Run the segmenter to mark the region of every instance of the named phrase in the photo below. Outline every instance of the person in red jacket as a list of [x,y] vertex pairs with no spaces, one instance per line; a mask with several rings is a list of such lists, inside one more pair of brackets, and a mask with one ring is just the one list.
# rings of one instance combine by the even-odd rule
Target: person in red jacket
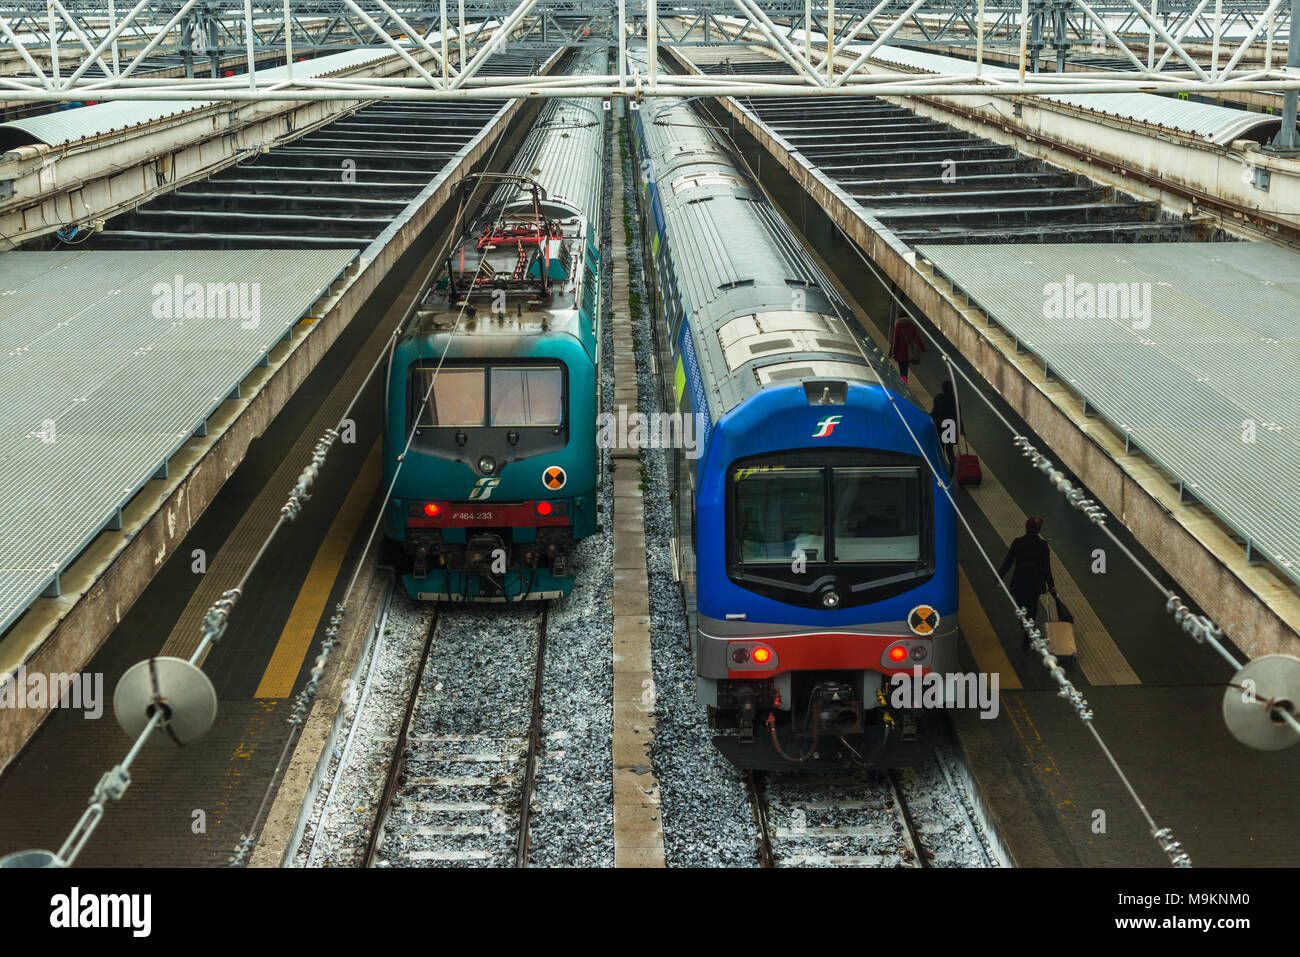
[[889,356],[898,363],[900,374],[904,382],[907,382],[909,365],[917,362],[926,348],[921,336],[909,315],[903,314],[896,319],[892,336]]

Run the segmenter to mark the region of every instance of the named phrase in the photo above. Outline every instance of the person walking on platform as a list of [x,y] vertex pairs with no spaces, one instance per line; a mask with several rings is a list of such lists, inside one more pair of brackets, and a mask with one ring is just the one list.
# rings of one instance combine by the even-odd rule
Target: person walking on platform
[[[963,430],[960,422],[952,380],[945,380],[942,384],[941,391],[933,400],[931,416],[937,431],[947,459],[949,475],[954,471],[958,437]],[[947,442],[947,437],[951,437],[952,443]]]
[[[1046,591],[1057,594],[1051,569],[1051,554],[1048,544],[1040,535],[1044,520],[1038,516],[1027,519],[1025,526],[1026,534],[1013,541],[1007,554],[999,569],[999,577],[1004,576],[1008,570],[1013,570],[1007,587],[1018,605],[1025,608],[1031,619],[1036,618],[1040,596]],[[1022,636],[1022,648],[1029,649],[1029,639],[1027,634]]]
[[909,365],[918,362],[921,354],[927,350],[920,334],[910,316],[903,314],[896,319],[891,339],[890,357],[898,363],[900,376],[906,384],[908,378]]

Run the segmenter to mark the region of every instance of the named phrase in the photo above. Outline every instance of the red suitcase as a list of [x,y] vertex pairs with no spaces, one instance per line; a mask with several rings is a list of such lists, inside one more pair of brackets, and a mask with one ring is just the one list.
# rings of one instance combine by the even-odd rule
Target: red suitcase
[[968,485],[980,485],[982,481],[982,472],[978,456],[974,454],[963,454],[957,456],[954,477],[957,485],[961,486]]

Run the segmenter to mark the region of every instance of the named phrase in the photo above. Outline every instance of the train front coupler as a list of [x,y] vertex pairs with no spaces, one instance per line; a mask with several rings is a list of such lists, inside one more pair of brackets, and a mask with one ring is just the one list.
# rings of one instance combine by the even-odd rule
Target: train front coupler
[[865,706],[850,684],[838,681],[824,681],[814,686],[810,691],[804,732],[815,736],[828,735],[837,737],[862,733],[864,729],[863,711]]

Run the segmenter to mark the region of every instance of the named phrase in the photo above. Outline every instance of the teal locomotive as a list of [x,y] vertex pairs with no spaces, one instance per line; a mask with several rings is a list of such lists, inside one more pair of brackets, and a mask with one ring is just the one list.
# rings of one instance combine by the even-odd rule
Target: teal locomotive
[[599,460],[596,437],[601,301],[600,233],[605,131],[599,100],[553,100],[544,108],[507,174],[490,177],[501,182],[486,208],[456,242],[394,350],[389,370],[384,443],[385,487],[394,486],[385,507],[385,531],[399,557],[402,581],[412,598],[440,601],[515,601],[563,597],[574,587],[574,545],[596,531]]

